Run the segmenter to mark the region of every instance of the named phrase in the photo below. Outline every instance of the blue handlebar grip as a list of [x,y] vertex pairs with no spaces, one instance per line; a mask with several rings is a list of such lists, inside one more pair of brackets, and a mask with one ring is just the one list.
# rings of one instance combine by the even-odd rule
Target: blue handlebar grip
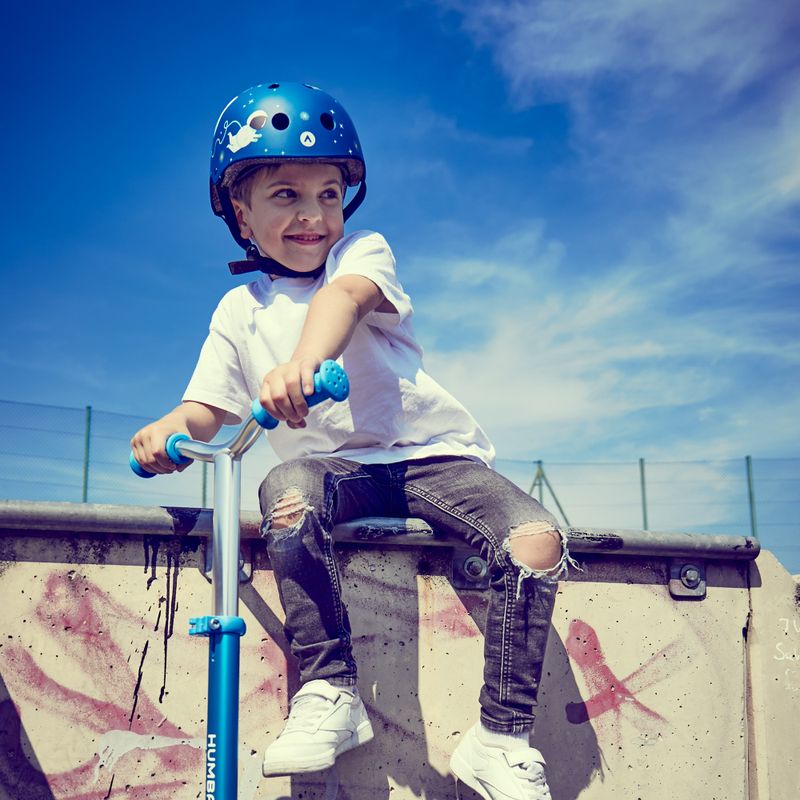
[[251,410],[254,418],[263,429],[271,430],[278,426],[279,421],[270,415],[263,407],[260,403],[258,398],[256,398],[252,401]]
[[338,402],[342,401],[348,397],[350,388],[348,378],[343,368],[336,362],[330,359],[323,362],[319,370],[314,376],[314,382],[315,392],[307,399],[307,403],[310,407],[328,399]]
[[[339,402],[347,398],[349,394],[349,381],[343,368],[336,362],[330,359],[323,362],[314,377],[314,385],[315,389],[312,395],[306,397],[306,404],[310,407],[329,399]],[[271,416],[261,405],[257,397],[252,402],[251,409],[253,416],[262,428],[272,430],[279,424],[278,420]]]
[[165,447],[165,449],[171,461],[177,465],[181,465],[189,463],[193,460],[185,456],[176,448],[176,444],[180,441],[191,439],[187,434],[179,433],[174,433],[168,437]]
[[[188,463],[192,460],[184,456],[177,450],[175,446],[178,441],[191,439],[188,435],[181,433],[174,433],[168,438],[165,447],[165,449],[169,457],[176,465],[180,465]],[[157,473],[152,473],[144,469],[136,460],[132,450],[129,456],[129,464],[133,472],[138,476],[144,478],[153,478]]]
[[145,470],[136,460],[134,455],[131,450],[129,457],[129,464],[133,472],[137,475],[142,478],[150,478],[155,477],[156,473],[152,473]]

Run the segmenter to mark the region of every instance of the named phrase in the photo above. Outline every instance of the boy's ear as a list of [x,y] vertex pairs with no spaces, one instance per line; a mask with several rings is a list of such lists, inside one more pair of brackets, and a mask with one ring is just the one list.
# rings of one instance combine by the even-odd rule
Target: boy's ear
[[249,210],[243,202],[235,198],[231,198],[231,202],[233,206],[241,236],[246,239],[252,238],[253,232],[247,221],[247,214]]

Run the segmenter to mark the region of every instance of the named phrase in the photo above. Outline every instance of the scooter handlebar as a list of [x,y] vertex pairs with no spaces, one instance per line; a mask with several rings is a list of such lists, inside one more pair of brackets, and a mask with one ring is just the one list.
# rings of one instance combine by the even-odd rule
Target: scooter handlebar
[[[181,433],[173,433],[168,438],[165,447],[165,449],[171,461],[177,465],[181,465],[189,463],[192,459],[186,457],[177,449],[176,444],[181,441],[191,439],[188,435]],[[140,477],[145,478],[150,478],[155,477],[156,473],[149,472],[137,462],[132,451],[129,456],[129,464],[133,472]]]
[[[345,372],[339,364],[332,360],[325,360],[314,377],[314,392],[305,399],[309,407],[313,406],[330,399],[338,403],[349,396],[349,381]],[[177,465],[187,464],[192,460],[183,455],[176,445],[181,441],[191,439],[184,433],[174,433],[167,440],[165,448],[170,459]],[[251,403],[251,415],[262,428],[272,430],[280,423],[262,407],[259,401],[256,397]],[[129,457],[130,467],[135,474],[143,478],[152,478],[156,474],[145,470],[136,460],[132,451]],[[242,423],[242,428],[249,423],[249,419]]]
[[[307,405],[311,407],[329,399],[339,402],[347,398],[349,394],[349,381],[345,372],[339,364],[332,360],[325,360],[314,377],[314,392],[306,398]],[[270,430],[274,429],[280,422],[270,415],[261,405],[257,397],[252,401],[251,408],[252,414],[261,427]]]

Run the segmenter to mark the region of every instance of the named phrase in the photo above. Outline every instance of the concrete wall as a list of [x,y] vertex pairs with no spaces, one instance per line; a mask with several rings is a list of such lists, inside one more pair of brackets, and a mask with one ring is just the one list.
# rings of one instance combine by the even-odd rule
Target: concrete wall
[[[797,585],[768,552],[754,561],[718,558],[706,561],[706,599],[674,600],[669,591],[671,559],[617,550],[574,552],[584,569],[560,585],[546,663],[534,744],[545,753],[554,800],[697,798],[701,800],[795,800],[800,794],[797,736],[800,697],[800,617]],[[157,513],[148,522],[138,510],[125,532],[104,533],[92,506],[60,507],[56,522],[0,523],[0,592],[7,619],[0,646],[0,798],[39,800],[133,798],[195,800],[202,785],[207,642],[187,635],[189,617],[211,613],[210,586],[201,571],[206,542],[196,514],[184,513],[183,533],[165,534]],[[333,770],[303,779],[262,779],[259,767],[263,748],[279,731],[298,680],[281,633],[281,610],[262,544],[253,541],[255,521],[244,525],[245,551],[253,553],[252,580],[241,587],[241,612],[249,630],[242,641],[240,787],[241,800],[455,798],[455,785],[447,770],[448,757],[460,735],[476,718],[482,663],[483,591],[454,587],[450,579],[452,550],[444,546],[343,543],[339,549],[345,595],[350,612],[362,694],[374,723],[376,740],[342,757]],[[461,798],[475,797],[461,786]]]

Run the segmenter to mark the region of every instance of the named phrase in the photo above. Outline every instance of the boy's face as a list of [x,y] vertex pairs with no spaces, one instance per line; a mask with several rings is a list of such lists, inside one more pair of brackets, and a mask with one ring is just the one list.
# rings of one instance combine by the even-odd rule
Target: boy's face
[[325,261],[330,249],[343,235],[343,184],[341,172],[337,166],[328,164],[288,162],[273,169],[260,171],[254,180],[249,204],[237,199],[232,200],[242,236],[256,241],[264,254],[297,271],[312,271]]

